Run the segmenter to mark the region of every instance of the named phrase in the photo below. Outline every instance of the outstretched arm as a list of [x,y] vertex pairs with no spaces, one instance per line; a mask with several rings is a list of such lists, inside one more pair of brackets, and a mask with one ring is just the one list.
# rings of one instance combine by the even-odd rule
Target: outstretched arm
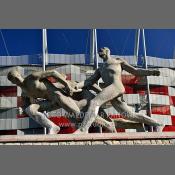
[[46,71],[34,72],[32,75],[37,78],[42,79],[49,77],[54,77],[56,79],[62,84],[66,87],[70,86],[69,85],[68,81],[67,81],[65,76],[54,70],[48,70]]
[[76,88],[80,89],[84,87],[89,87],[93,85],[99,80],[101,76],[100,75],[99,69],[97,69],[94,74],[84,81],[81,82],[77,84]]
[[121,65],[122,65],[123,70],[124,70],[134,75],[139,76],[158,76],[160,75],[160,71],[158,70],[154,70],[142,69],[140,68],[138,69],[132,66],[124,60],[123,60]]

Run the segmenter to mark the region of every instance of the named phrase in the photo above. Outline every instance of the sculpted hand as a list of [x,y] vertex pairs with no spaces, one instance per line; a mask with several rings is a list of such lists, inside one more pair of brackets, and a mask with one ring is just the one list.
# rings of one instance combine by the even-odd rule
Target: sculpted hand
[[73,88],[69,85],[67,85],[66,90],[69,94],[70,95],[71,95],[72,97],[73,93],[80,92],[83,90],[81,89],[76,89],[76,86],[75,89]]
[[78,83],[77,84],[75,87],[76,90],[80,89],[79,88]]

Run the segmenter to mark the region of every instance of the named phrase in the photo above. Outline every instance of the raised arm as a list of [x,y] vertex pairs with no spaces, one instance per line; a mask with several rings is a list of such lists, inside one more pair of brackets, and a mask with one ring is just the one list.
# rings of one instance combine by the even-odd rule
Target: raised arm
[[96,83],[91,86],[87,87],[88,90],[92,90],[98,94],[98,93],[102,91],[102,90]]
[[160,75],[160,71],[158,70],[151,70],[138,68],[138,69],[134,67],[127,63],[127,61],[123,60],[121,64],[123,70],[124,70],[134,75],[139,76],[158,76]]
[[42,79],[49,77],[54,77],[56,79],[62,84],[66,87],[70,85],[69,84],[68,81],[67,81],[65,76],[64,76],[58,72],[54,70],[46,70],[48,71],[44,71],[36,72],[32,73],[33,76],[37,78]]
[[79,89],[83,88],[84,87],[89,87],[93,85],[99,80],[101,76],[100,77],[100,72],[98,68],[93,75],[92,75],[87,79],[86,80],[79,83],[78,83],[76,87]]

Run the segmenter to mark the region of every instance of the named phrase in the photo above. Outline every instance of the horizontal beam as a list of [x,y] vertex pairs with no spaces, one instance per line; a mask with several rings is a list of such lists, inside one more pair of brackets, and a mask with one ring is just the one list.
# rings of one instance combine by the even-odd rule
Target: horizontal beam
[[0,143],[4,143],[21,142],[52,142],[71,141],[86,141],[109,140],[138,140],[157,139],[175,139],[175,132],[152,132],[140,132],[138,133],[100,133],[82,134],[78,135],[74,134],[68,134],[48,135],[12,135],[0,136]]

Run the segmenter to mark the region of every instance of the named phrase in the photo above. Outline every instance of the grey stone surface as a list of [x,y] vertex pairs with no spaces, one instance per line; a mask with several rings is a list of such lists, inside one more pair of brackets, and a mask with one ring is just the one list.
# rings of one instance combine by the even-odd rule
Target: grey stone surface
[[19,144],[22,146],[29,145],[33,145],[33,143],[28,142],[24,142]]
[[120,141],[114,140],[112,141],[113,145],[120,145]]
[[127,145],[127,141],[123,140],[121,140],[120,143],[122,145]]
[[57,146],[76,145],[134,145],[132,146],[137,145],[175,145],[173,139],[157,139],[155,140],[149,139],[147,140],[114,140],[94,141],[71,141],[53,142],[45,142],[47,141],[41,142],[17,142],[11,143],[13,142],[4,143],[0,143],[0,146],[13,145],[19,145],[23,146],[28,145],[48,145],[52,146],[53,145]]
[[168,140],[162,140],[162,143],[165,145],[170,145],[170,141]]
[[104,145],[104,142],[102,141],[92,141],[92,145]]
[[58,146],[58,142],[51,142],[50,145],[54,145]]
[[157,143],[156,140],[151,140],[151,144],[154,145],[158,144]]
[[158,139],[155,140],[157,145],[162,145],[162,141]]
[[126,144],[130,145],[134,145],[134,141],[132,140],[130,140],[126,142],[128,143]]
[[20,145],[20,143],[4,143],[4,145],[13,145],[11,146],[15,145],[13,146],[17,145]]
[[144,145],[151,145],[151,141],[149,140],[141,140],[141,144]]
[[112,141],[109,140],[102,142],[106,145],[112,145],[113,144]]
[[142,143],[141,140],[134,140],[134,145],[140,145]]
[[42,143],[40,142],[34,142],[33,145],[42,145]]

